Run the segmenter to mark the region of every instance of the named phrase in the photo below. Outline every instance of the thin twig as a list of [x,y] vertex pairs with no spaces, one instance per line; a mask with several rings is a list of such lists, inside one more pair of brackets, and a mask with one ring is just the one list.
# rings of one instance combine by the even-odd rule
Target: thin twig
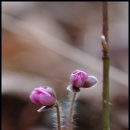
[[108,42],[108,3],[106,2],[104,2],[102,3],[103,7],[103,34],[105,37],[107,44]]
[[103,61],[103,130],[110,130],[110,126],[108,125],[110,125],[109,121],[110,123],[109,118],[109,62],[110,60],[108,54],[109,49],[108,48],[108,4],[107,2],[103,2],[102,4],[103,10],[103,34],[102,39],[103,55],[102,57]]

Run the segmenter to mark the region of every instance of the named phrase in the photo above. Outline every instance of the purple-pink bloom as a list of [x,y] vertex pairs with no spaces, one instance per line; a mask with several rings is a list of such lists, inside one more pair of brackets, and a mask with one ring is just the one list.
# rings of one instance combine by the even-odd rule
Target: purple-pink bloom
[[95,85],[96,85],[97,81],[98,81],[96,77],[94,76],[89,75],[85,72],[81,70],[77,70],[75,71],[71,74],[70,79],[71,84],[67,87],[67,91],[68,90],[72,92],[79,92],[80,90],[80,88],[89,88]]
[[47,106],[45,107],[53,106],[55,104],[56,100],[55,92],[49,87],[45,88],[46,87],[42,88],[44,87],[37,87],[39,88],[35,88],[31,93],[29,97],[30,97],[30,99],[32,102],[33,103],[40,106]]
[[77,70],[73,72],[70,77],[70,81],[73,87],[78,88],[79,88],[83,87],[84,83],[85,83],[88,77],[88,74],[86,72],[79,70]]

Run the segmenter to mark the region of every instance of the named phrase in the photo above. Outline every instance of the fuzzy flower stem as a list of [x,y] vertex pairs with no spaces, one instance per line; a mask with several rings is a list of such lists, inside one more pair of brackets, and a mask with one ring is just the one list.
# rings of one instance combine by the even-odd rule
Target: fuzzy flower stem
[[102,2],[103,12],[103,31],[102,42],[103,54],[102,58],[103,62],[103,130],[110,130],[109,121],[110,123],[109,118],[109,62],[110,60],[108,54],[109,51],[108,46],[108,3],[106,2]]
[[58,101],[56,101],[56,105],[55,105],[57,112],[57,124],[58,130],[62,130],[61,129],[60,116],[60,112],[59,105]]
[[76,95],[76,93],[73,93],[70,106],[69,111],[69,120],[68,118],[69,124],[69,130],[72,130],[72,123],[73,117],[72,119],[73,109],[74,103]]

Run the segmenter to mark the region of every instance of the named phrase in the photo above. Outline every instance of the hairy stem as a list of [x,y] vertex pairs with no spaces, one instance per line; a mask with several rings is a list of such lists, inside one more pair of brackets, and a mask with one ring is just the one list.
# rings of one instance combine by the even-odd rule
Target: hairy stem
[[110,130],[109,117],[109,62],[110,60],[108,54],[109,51],[108,46],[108,4],[107,2],[103,2],[102,4],[103,10],[103,36],[102,40],[103,54],[102,58],[103,60],[103,130]]
[[72,130],[72,125],[73,117],[72,119],[73,109],[74,103],[76,95],[76,93],[73,93],[70,106],[69,111],[69,117],[68,122],[69,120],[69,130]]
[[57,101],[55,106],[57,111],[57,124],[58,130],[62,130],[61,129],[60,116],[60,110],[58,101]]

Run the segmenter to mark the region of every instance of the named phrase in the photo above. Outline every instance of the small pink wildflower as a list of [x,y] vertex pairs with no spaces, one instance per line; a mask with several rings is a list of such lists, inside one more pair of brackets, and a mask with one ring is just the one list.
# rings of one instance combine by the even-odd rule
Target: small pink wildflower
[[94,86],[97,82],[97,78],[93,76],[90,76],[85,72],[81,70],[77,70],[73,72],[70,76],[70,83],[71,83],[67,88],[69,91],[76,92],[80,91],[80,88],[88,88]]
[[29,97],[30,97],[30,99],[32,102],[33,103],[44,108],[49,108],[53,106],[54,104],[55,106],[56,98],[55,93],[50,87],[44,88],[46,87],[37,87],[39,88],[35,88],[31,93]]

